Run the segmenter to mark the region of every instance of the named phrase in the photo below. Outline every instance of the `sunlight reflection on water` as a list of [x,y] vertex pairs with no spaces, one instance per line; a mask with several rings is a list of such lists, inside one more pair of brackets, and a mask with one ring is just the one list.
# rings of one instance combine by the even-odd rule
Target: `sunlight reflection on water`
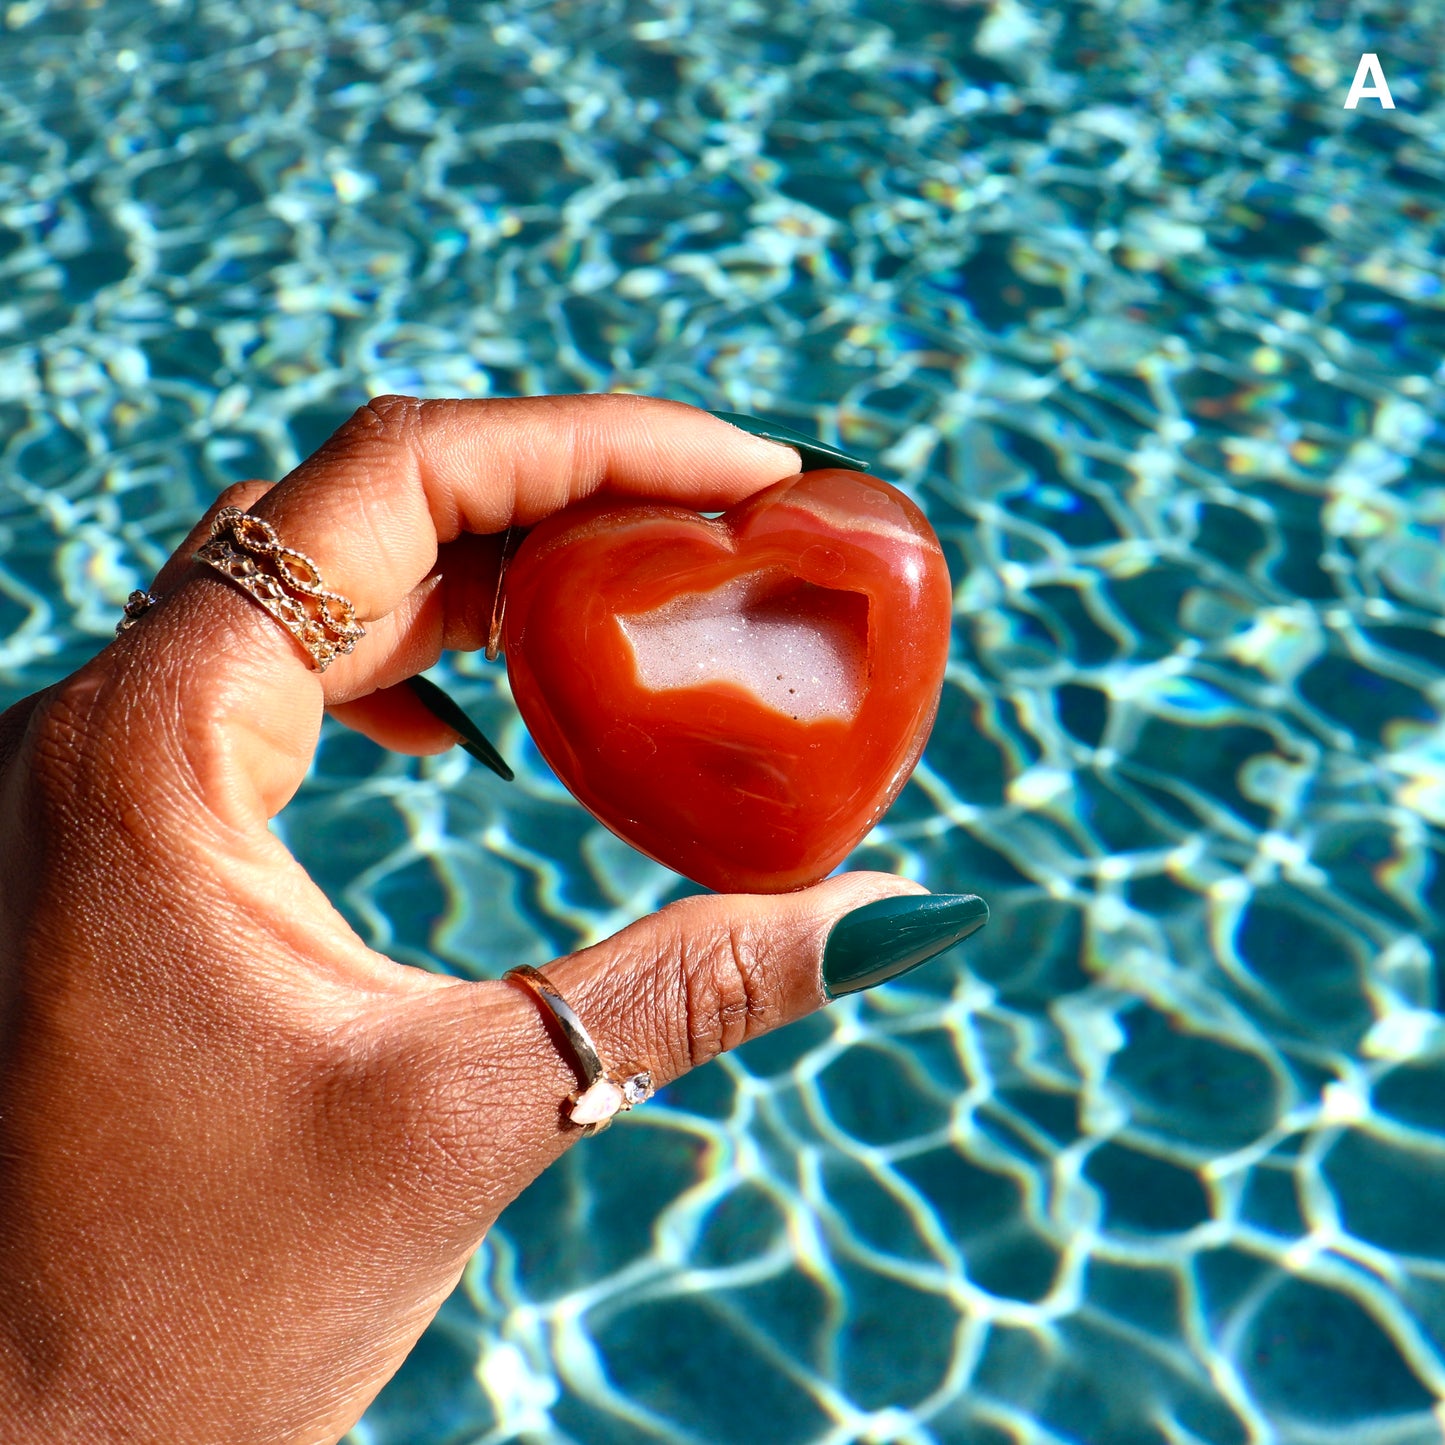
[[[235,478],[281,475],[371,393],[494,395],[620,388],[782,418],[869,457],[923,503],[945,543],[958,594],[955,649],[937,731],[914,781],[854,861],[989,898],[994,921],[958,955],[705,1068],[558,1165],[507,1213],[419,1349],[352,1437],[361,1442],[839,1442],[1438,1441],[1445,1384],[1445,1038],[1440,1027],[1438,826],[1445,821],[1441,408],[1439,11],[1429,6],[1226,7],[833,3],[508,4],[262,3],[78,6],[27,0],[7,7],[0,76],[0,702],[52,681],[92,653],[213,492]],[[498,669],[467,655],[440,671],[520,770],[511,789],[458,754],[417,764],[328,728],[310,781],[277,826],[367,941],[412,964],[483,976],[599,938],[686,888],[589,821],[528,746]],[[1340,109],[1360,51],[1385,57],[1397,110]]]

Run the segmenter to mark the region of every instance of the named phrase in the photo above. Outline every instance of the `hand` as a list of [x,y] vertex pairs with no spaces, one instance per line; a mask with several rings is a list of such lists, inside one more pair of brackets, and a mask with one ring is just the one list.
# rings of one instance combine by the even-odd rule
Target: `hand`
[[[232,1445],[335,1441],[349,1428],[422,1332],[498,1212],[579,1135],[560,1107],[577,1083],[529,994],[510,983],[466,983],[401,966],[363,945],[266,825],[301,785],[326,708],[388,747],[429,754],[457,742],[402,683],[449,649],[483,644],[498,570],[498,534],[593,492],[658,497],[716,510],[797,469],[797,455],[681,405],[627,396],[428,403],[392,398],[370,404],[282,483],[235,486],[216,503],[252,508],[355,604],[368,636],[320,676],[294,640],[241,590],[187,559],[208,531],[209,513],[156,580],[158,603],[89,665],[0,717],[0,1375],[6,1441],[136,1441]],[[931,899],[900,878],[860,873],[782,897],[691,897],[548,969],[609,1062],[669,1079],[739,1043],[936,952],[979,924],[981,905]]]

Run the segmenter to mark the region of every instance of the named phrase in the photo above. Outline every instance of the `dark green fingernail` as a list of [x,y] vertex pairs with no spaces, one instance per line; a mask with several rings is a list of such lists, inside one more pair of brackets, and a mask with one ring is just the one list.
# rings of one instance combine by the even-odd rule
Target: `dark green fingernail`
[[825,993],[832,999],[886,982],[932,958],[982,928],[989,918],[988,904],[975,895],[902,895],[876,900],[843,916],[829,933],[823,957],[822,974]]
[[465,751],[507,781],[513,781],[516,776],[495,748],[472,720],[446,692],[423,676],[414,676],[406,680],[414,694],[433,716],[458,733],[462,739],[461,745]]
[[870,471],[870,464],[782,424],[742,414],[715,410],[707,413],[735,426],[751,435],[791,447],[799,452],[804,470],[837,467],[866,472]]

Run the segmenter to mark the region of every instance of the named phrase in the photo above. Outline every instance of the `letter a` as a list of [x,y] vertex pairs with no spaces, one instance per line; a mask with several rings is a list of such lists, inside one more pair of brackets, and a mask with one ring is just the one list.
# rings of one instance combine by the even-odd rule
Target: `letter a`
[[1363,53],[1343,108],[1354,110],[1361,98],[1377,98],[1383,109],[1395,109],[1395,104],[1376,53]]

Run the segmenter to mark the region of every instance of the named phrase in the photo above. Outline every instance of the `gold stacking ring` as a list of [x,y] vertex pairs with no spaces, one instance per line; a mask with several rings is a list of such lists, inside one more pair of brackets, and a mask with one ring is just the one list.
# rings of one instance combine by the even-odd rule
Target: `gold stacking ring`
[[567,1118],[585,1134],[594,1134],[608,1127],[616,1113],[627,1111],[650,1098],[656,1090],[649,1070],[629,1070],[615,1079],[603,1063],[590,1036],[578,1015],[545,975],[531,966],[523,965],[507,970],[502,979],[521,986],[551,1015],[580,1087],[567,1097]]
[[338,655],[351,653],[364,631],[357,621],[353,604],[345,597],[324,587],[318,565],[303,553],[284,546],[270,524],[233,506],[220,509],[213,521],[209,539],[193,555],[239,587],[294,636],[317,672],[323,672]]

